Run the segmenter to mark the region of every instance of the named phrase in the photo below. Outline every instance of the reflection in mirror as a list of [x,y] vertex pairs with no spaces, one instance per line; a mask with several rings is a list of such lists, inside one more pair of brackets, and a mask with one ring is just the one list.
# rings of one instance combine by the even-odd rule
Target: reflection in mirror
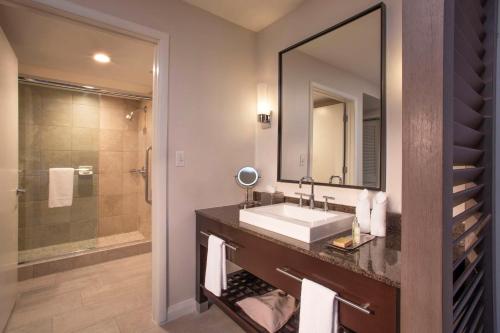
[[382,33],[384,5],[378,5],[338,26],[280,52],[280,104],[279,159],[278,180],[296,182],[304,176],[312,176],[316,182],[338,186],[363,187],[378,189],[383,188],[382,174],[385,173],[383,157],[384,126],[382,61],[384,57]]

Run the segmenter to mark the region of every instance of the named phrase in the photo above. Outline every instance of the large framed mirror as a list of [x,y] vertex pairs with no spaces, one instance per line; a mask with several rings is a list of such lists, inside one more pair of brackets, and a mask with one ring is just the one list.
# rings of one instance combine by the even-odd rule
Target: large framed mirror
[[317,184],[355,188],[366,188],[374,190],[385,190],[385,146],[386,130],[385,107],[385,5],[381,3],[334,26],[285,49],[279,53],[279,118],[278,181],[296,183],[304,176],[311,176]]

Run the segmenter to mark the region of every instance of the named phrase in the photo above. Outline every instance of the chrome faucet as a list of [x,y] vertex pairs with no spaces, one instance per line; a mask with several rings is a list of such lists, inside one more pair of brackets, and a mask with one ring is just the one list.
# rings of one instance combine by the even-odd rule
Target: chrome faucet
[[314,198],[315,200],[314,191],[314,180],[312,177],[308,176],[305,176],[301,178],[299,182],[299,188],[302,188],[302,182],[305,181],[309,181],[311,185],[311,193],[309,197],[310,202],[309,203],[310,209],[314,209],[315,207]]
[[329,180],[329,184],[333,184],[333,180],[336,178],[340,179],[339,180],[339,184],[343,184],[343,180],[341,176],[333,175],[332,175]]

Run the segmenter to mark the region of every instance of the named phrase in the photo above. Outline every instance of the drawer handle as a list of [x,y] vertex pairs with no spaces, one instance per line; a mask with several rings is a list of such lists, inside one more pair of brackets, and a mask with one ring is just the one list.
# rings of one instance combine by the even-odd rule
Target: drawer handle
[[[237,251],[238,249],[239,248],[230,244],[225,241],[224,245],[225,247],[230,249],[234,251]],[[207,233],[203,231],[200,231],[200,235],[201,234],[207,237],[207,238],[212,234]]]
[[[336,296],[336,299],[340,302],[350,306],[351,307],[366,314],[371,314],[371,312],[369,309],[370,304],[359,305],[350,301],[339,296]],[[282,274],[299,282],[302,282],[302,278],[299,277],[291,273],[290,274],[290,269],[286,267],[282,268],[276,268],[276,272],[277,271]]]

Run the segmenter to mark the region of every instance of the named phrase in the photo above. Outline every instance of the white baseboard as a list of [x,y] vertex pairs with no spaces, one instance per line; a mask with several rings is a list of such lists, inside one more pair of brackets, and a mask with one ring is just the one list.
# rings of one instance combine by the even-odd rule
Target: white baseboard
[[174,320],[185,315],[187,315],[195,312],[196,310],[196,302],[194,298],[189,298],[191,299],[188,299],[172,305],[168,307],[167,314],[167,318],[166,322],[160,324],[164,324],[166,323]]

